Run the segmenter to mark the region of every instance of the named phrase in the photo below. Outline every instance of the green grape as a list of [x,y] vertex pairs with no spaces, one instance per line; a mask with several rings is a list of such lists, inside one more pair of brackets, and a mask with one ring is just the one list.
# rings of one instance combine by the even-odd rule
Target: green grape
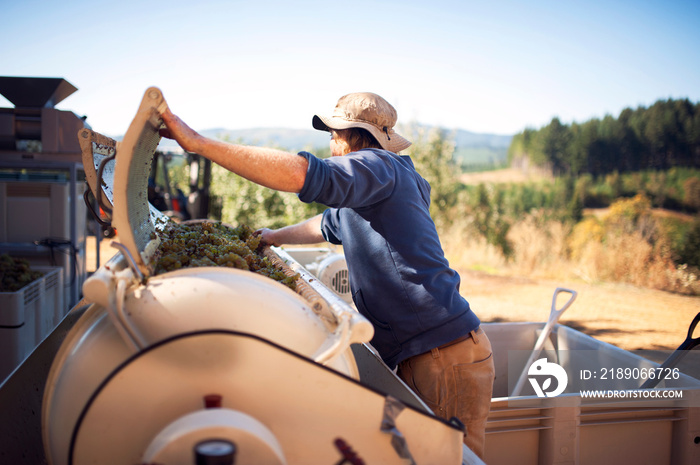
[[299,273],[289,276],[261,253],[261,238],[255,234],[253,229],[245,225],[232,228],[220,223],[208,222],[181,224],[171,222],[156,233],[160,239],[160,245],[156,254],[154,273],[156,275],[184,268],[208,266],[221,266],[250,271],[277,281],[295,290]]
[[30,283],[43,276],[42,272],[32,270],[28,260],[12,257],[7,254],[0,255],[0,292],[15,292]]

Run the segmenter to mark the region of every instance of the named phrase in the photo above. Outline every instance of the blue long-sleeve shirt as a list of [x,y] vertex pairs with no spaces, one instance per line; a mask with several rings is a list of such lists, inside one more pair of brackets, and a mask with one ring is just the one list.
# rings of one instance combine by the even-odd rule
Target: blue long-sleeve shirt
[[317,202],[331,207],[323,213],[322,234],[329,243],[342,244],[345,252],[353,298],[359,312],[373,322],[375,334],[371,342],[389,367],[394,368],[400,361],[451,341],[477,328],[480,322],[465,299],[459,293],[460,277],[449,265],[444,255],[434,223],[429,214],[430,186],[416,171],[410,158],[379,149],[365,149],[342,156],[320,159],[307,152],[300,152],[309,162],[306,179],[298,198],[305,202]]

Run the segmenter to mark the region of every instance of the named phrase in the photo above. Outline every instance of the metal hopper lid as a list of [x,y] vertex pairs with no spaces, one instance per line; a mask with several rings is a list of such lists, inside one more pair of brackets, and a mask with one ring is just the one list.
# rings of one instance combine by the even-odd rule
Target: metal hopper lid
[[156,228],[162,228],[169,220],[148,202],[148,177],[150,172],[152,159],[160,140],[159,130],[162,126],[160,113],[168,107],[161,92],[156,86],[146,90],[139,108],[122,141],[117,143],[113,191],[113,214],[112,225],[117,229],[119,240],[130,253],[135,263],[146,277],[152,274],[151,259],[160,242],[155,233]]
[[44,108],[52,108],[57,104],[76,91],[78,89],[64,79],[60,78],[22,77],[0,76],[0,93],[8,100],[17,107]]

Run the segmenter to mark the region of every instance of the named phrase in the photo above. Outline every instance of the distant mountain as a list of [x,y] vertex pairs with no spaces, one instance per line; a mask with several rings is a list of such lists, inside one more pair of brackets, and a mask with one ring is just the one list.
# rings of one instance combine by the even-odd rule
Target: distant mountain
[[509,135],[499,135],[480,133],[475,133],[464,130],[457,130],[454,132],[455,148],[454,158],[457,162],[464,167],[479,167],[504,165],[507,160],[507,152],[513,136]]
[[[507,152],[513,136],[509,135],[500,135],[484,133],[476,133],[461,129],[443,129],[446,136],[454,140],[455,145],[454,160],[465,169],[482,169],[488,167],[493,167],[505,164],[507,157]],[[429,126],[419,125],[418,129],[426,131],[432,128]],[[411,140],[410,134],[405,135]]]
[[[201,131],[202,135],[212,138],[252,145],[270,146],[292,151],[308,150],[312,152],[316,149],[328,147],[329,136],[325,132],[309,129],[269,128],[240,129],[234,130],[219,128],[215,128]],[[477,133],[461,130],[444,130],[449,137],[454,137],[456,147],[455,152],[455,158],[457,162],[465,166],[484,165],[493,165],[505,162],[512,136]],[[173,140],[163,139],[160,144],[160,149],[166,151],[176,151],[180,148]]]
[[[200,131],[201,135],[211,138],[250,145],[268,146],[293,151],[307,150],[312,151],[316,148],[328,146],[329,137],[328,133],[315,130],[280,128],[258,128],[233,130],[221,128],[215,128]],[[178,145],[174,141],[162,138],[159,148],[163,150],[178,150]]]
[[455,136],[456,145],[462,147],[487,147],[495,149],[503,149],[507,150],[510,145],[513,135],[499,135],[479,133],[475,133],[464,130],[457,130]]
[[255,128],[251,129],[241,129],[237,130],[217,129],[202,131],[203,135],[233,142],[239,141],[245,144],[254,145],[270,146],[294,151],[309,150],[319,147],[327,147],[330,138],[328,133],[321,131],[310,129],[268,128]]

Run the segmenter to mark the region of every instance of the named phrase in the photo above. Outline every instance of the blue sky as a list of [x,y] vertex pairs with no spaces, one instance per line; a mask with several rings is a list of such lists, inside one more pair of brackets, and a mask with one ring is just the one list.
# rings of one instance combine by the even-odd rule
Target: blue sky
[[[497,134],[514,134],[528,127],[539,128],[558,116],[565,123],[618,114],[625,107],[649,106],[659,99],[684,98],[700,102],[700,1],[545,0],[515,1],[373,1],[333,2],[309,1],[199,1],[144,2],[140,1],[0,1],[0,75],[62,77],[79,89],[56,107],[84,115],[93,129],[108,136],[124,134],[147,87],[159,86],[171,108],[195,129],[273,127],[309,128],[313,113],[330,113],[341,94],[368,90],[382,95],[397,108],[400,123],[416,122]],[[0,107],[12,106],[0,96]]]

